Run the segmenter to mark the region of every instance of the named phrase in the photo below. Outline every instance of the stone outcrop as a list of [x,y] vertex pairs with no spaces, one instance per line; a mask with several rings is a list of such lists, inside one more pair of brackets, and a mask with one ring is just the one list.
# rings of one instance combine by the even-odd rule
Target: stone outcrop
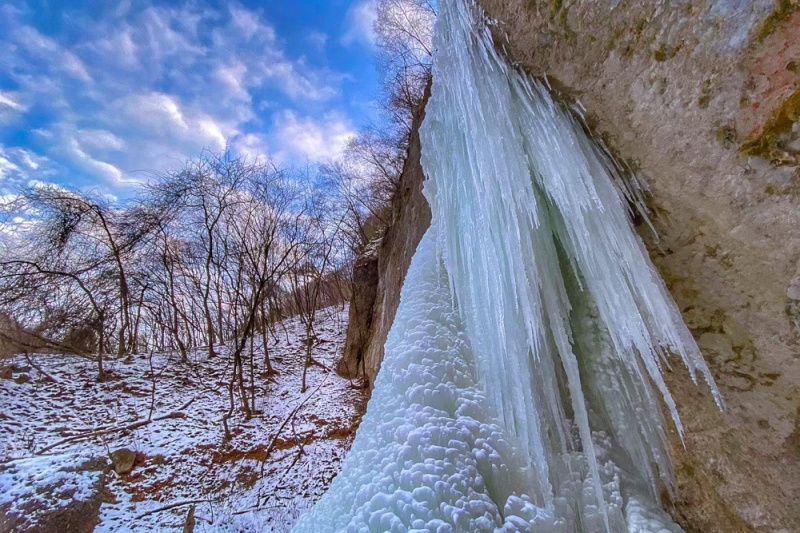
[[367,248],[355,264],[353,291],[350,304],[350,315],[344,356],[336,367],[340,374],[353,378],[363,379],[364,384],[371,387],[383,359],[384,344],[399,304],[400,291],[413,255],[423,235],[430,223],[431,215],[429,206],[422,193],[424,176],[420,160],[421,150],[418,129],[424,118],[424,108],[428,95],[429,88],[421,105],[414,113],[408,151],[397,190],[390,204],[390,221],[386,230],[380,239]]

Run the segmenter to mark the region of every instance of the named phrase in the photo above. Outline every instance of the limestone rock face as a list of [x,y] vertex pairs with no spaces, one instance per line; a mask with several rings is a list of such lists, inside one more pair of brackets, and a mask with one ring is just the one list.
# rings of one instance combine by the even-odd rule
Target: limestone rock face
[[427,95],[414,117],[407,156],[400,180],[400,186],[391,203],[391,218],[389,226],[381,239],[368,248],[355,264],[353,293],[351,299],[349,321],[344,356],[337,366],[339,373],[348,377],[362,379],[371,388],[383,360],[384,346],[399,303],[400,291],[415,251],[431,220],[430,208],[422,193],[424,176],[420,160],[421,149],[418,129],[424,118],[424,107]]
[[672,511],[689,531],[800,531],[800,454],[797,447],[800,370],[800,74],[800,3],[757,0],[617,2],[510,0],[478,0],[495,21],[495,36],[512,58],[536,76],[545,76],[566,102],[581,101],[590,127],[620,159],[629,163],[649,187],[649,205],[660,240],[642,230],[642,236],[713,371],[728,405],[721,414],[706,391],[696,388],[677,367],[668,378],[686,429],[686,449],[673,437],[679,491]]

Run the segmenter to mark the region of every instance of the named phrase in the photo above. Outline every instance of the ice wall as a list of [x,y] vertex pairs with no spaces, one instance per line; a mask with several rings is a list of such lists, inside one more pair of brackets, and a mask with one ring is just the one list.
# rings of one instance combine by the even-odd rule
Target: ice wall
[[720,402],[707,367],[629,222],[617,171],[541,84],[514,69],[495,51],[483,15],[471,0],[441,0],[436,28],[432,94],[421,131],[426,193],[434,219],[412,262],[368,410],[342,471],[315,509],[298,523],[298,531],[352,530],[357,531],[648,531],[679,530],[658,507],[659,488],[672,486],[659,396],[668,407],[674,423],[681,428],[675,404],[660,374],[670,354],[679,357],[694,376],[701,373]]

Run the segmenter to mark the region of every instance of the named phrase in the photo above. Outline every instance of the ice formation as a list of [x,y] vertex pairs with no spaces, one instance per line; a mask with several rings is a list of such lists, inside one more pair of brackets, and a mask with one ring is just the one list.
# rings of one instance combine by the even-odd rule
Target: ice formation
[[681,432],[677,409],[660,373],[670,354],[678,355],[694,377],[701,373],[721,403],[708,368],[627,218],[620,174],[567,111],[555,103],[544,86],[512,67],[494,48],[484,16],[471,0],[440,0],[435,32],[432,94],[421,131],[426,194],[434,219],[411,264],[369,407],[342,470],[315,508],[298,523],[296,531],[615,531],[648,532],[681,531],[659,507],[658,489],[671,487],[670,467],[659,395]]

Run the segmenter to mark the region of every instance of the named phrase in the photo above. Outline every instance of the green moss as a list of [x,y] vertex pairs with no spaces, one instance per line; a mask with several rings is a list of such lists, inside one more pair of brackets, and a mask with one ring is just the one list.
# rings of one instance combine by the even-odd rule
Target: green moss
[[[757,137],[742,144],[741,151],[746,154],[773,161],[777,164],[792,162],[786,160],[786,154],[783,149],[781,137],[791,132],[794,124],[800,120],[800,89],[797,89],[775,110],[764,126],[763,130]],[[795,164],[798,158],[794,157]]]
[[646,19],[642,19],[638,24],[635,29],[635,33],[636,37],[637,40],[641,38],[644,32],[648,25],[648,23]]
[[563,0],[553,0],[550,10],[550,16],[552,20],[557,18],[563,19],[565,15],[562,11],[563,5]]
[[698,105],[702,108],[707,108],[710,102],[711,98],[711,80],[707,79],[704,83],[702,88],[701,95],[698,100]]
[[617,28],[612,32],[611,37],[609,41],[608,48],[608,52],[611,52],[614,48],[616,44],[624,34],[624,30]]
[[788,184],[784,184],[781,186],[777,186],[773,184],[769,184],[765,187],[764,191],[766,195],[771,196],[790,196],[797,195],[800,191],[800,186],[796,183],[790,183]]
[[628,58],[632,58],[637,50],[636,46],[632,43],[627,43],[622,53],[624,57]]
[[717,129],[716,133],[716,137],[719,142],[727,149],[733,146],[737,139],[737,134],[735,128],[729,124],[726,124]]
[[721,264],[729,268],[733,266],[733,258],[728,253],[724,253],[720,260]]
[[800,7],[800,0],[776,0],[776,6],[762,23],[758,31],[757,38],[759,42],[763,41],[773,33],[778,26],[790,17],[792,13]]
[[683,46],[683,42],[682,42],[676,46],[669,46],[662,44],[653,54],[654,60],[661,62],[674,58]]

